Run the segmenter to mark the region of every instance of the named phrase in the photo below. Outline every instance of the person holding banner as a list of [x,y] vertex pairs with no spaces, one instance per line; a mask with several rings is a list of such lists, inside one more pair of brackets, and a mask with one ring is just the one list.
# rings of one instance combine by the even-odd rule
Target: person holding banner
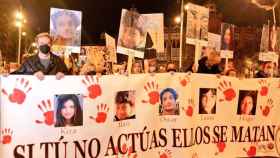
[[41,33],[37,35],[35,40],[36,40],[38,50],[39,50],[38,54],[34,55],[30,57],[21,65],[19,69],[12,73],[10,74],[19,74],[32,75],[36,76],[39,80],[43,80],[44,79],[44,75],[56,75],[56,79],[60,79],[64,77],[65,74],[68,74],[68,70],[63,60],[59,57],[55,55],[51,52],[52,40],[49,34],[47,33]]
[[55,127],[59,127],[76,126],[81,126],[83,123],[83,118],[82,111],[80,103],[80,101],[77,95],[71,94],[67,94],[63,95],[59,95],[57,98],[56,113],[56,120]]
[[160,108],[160,115],[179,115],[179,107],[176,101],[178,99],[178,95],[176,91],[174,89],[170,88],[165,88],[160,94],[160,99],[161,105],[159,106]]
[[221,61],[221,59],[217,52],[213,49],[211,49],[208,55],[208,56],[203,57],[199,60],[198,64],[199,63],[197,72],[199,73],[216,74],[220,74],[221,72],[219,65]]

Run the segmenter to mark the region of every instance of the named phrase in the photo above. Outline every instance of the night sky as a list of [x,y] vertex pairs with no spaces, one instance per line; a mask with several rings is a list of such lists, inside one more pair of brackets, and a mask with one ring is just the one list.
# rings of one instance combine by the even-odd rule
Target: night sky
[[[180,0],[0,0],[0,3],[7,1],[12,4],[11,8],[17,7],[20,3],[23,5],[24,11],[28,18],[28,25],[34,33],[49,31],[49,14],[51,6],[52,7],[69,9],[83,11],[82,40],[82,44],[95,44],[100,42],[99,38],[102,32],[106,32],[117,38],[119,28],[121,9],[124,8],[128,9],[134,6],[141,13],[164,13],[165,17],[165,27],[173,23],[173,18],[177,15],[179,15],[180,9]],[[250,0],[213,0],[217,5],[218,9],[224,16],[224,21],[227,22],[242,26],[252,25],[256,25],[260,26],[267,21],[271,17],[272,13],[263,10],[250,3]],[[195,3],[201,4],[206,0],[194,0]]]

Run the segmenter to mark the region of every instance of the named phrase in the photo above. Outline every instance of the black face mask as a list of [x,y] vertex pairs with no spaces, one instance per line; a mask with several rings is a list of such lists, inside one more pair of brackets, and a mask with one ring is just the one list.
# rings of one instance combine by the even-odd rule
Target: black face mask
[[42,45],[41,46],[40,44],[39,49],[42,53],[47,54],[50,52],[50,46],[46,44]]

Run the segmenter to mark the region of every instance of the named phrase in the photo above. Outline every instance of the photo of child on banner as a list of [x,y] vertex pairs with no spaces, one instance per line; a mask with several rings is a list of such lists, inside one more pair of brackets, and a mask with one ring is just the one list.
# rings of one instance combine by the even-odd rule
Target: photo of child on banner
[[56,111],[55,116],[55,127],[59,127],[76,126],[82,126],[83,124],[83,116],[82,103],[83,105],[82,98],[83,98],[82,95],[68,94],[65,94],[61,95],[56,95],[55,98],[55,107]]
[[65,9],[51,8],[50,15],[50,35],[52,36],[53,40],[53,46],[52,48],[53,52],[57,53],[58,54],[62,54],[66,52],[70,52],[80,53],[81,37],[81,30],[82,16],[82,12],[78,11],[70,10]]
[[115,114],[114,121],[119,121],[131,119],[135,119],[136,118],[135,111],[135,101],[136,97],[135,95],[135,91],[131,90],[129,91],[120,91],[116,93],[115,100],[115,106],[116,106],[115,110]]
[[252,91],[244,90],[240,90],[239,93],[238,105],[237,114],[240,115],[255,115],[256,113],[257,97],[258,91]]
[[179,115],[179,103],[177,101],[178,99],[178,95],[175,89],[171,88],[165,88],[165,89],[161,91],[160,96],[159,114],[160,115]]
[[215,114],[216,112],[216,102],[217,94],[216,89],[212,88],[200,88],[199,95],[199,114]]

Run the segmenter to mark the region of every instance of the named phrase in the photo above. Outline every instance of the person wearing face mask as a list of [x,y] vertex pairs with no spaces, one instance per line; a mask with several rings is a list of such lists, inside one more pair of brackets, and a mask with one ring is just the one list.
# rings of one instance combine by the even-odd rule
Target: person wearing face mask
[[36,41],[38,49],[38,53],[26,59],[24,63],[14,72],[11,74],[19,74],[32,75],[36,76],[39,80],[43,80],[45,75],[56,75],[56,79],[60,79],[64,77],[65,74],[68,74],[68,70],[63,60],[59,57],[55,55],[51,52],[52,40],[49,34],[47,33],[41,33],[36,36]]
[[166,71],[169,72],[177,72],[176,64],[172,62],[168,62],[166,66]]
[[268,61],[270,62],[266,62],[262,64],[262,70],[258,71],[256,74],[255,78],[264,78],[275,77],[274,71],[276,66],[275,66],[276,64],[272,62]]

